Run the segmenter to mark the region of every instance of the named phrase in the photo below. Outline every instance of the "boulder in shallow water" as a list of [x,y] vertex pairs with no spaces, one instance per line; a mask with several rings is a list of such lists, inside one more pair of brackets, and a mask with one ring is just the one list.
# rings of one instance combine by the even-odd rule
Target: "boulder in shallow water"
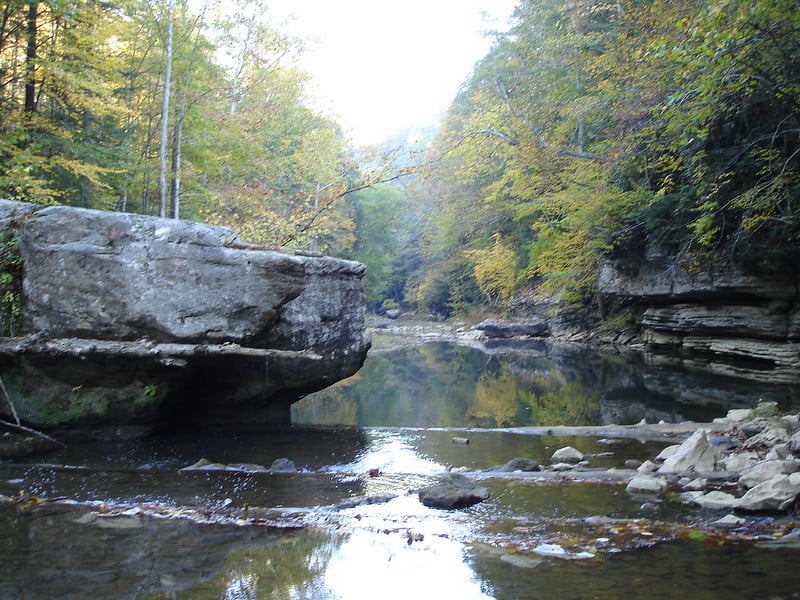
[[425,506],[442,509],[458,509],[468,507],[488,499],[490,494],[487,488],[480,486],[463,476],[456,474],[449,474],[430,486],[419,490],[418,495],[421,503]]
[[290,459],[286,458],[277,458],[272,464],[269,470],[271,473],[286,474],[294,474],[298,473],[296,466]]
[[662,473],[675,472],[713,472],[716,459],[716,450],[710,445],[706,430],[701,429],[695,432],[681,444],[675,452],[665,460],[658,471]]
[[59,430],[59,435],[79,430],[91,438],[146,434],[170,421],[213,423],[288,422],[291,402],[353,374],[363,365],[370,342],[365,325],[364,264],[281,247],[259,247],[242,241],[229,229],[185,221],[61,206],[43,206],[0,200],[0,235],[15,236],[21,267],[23,337],[0,337],[0,367],[21,419],[35,428]]
[[489,470],[496,472],[514,472],[518,471],[527,472],[533,472],[542,470],[540,464],[534,460],[522,457],[519,457],[512,459],[505,464],[494,467]]
[[800,473],[789,475],[778,475],[769,480],[759,484],[748,491],[737,503],[737,508],[748,511],[779,510],[785,510],[793,503],[800,492]]
[[554,452],[550,460],[554,463],[564,462],[569,463],[578,463],[584,459],[584,455],[574,447],[569,446],[558,449]]

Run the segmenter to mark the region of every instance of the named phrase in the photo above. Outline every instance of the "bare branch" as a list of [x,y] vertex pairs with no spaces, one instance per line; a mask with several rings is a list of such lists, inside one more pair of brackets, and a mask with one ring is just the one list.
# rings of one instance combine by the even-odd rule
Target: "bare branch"
[[5,399],[10,408],[12,415],[17,426],[19,426],[21,423],[17,413],[14,405],[9,395],[1,377],[0,380],[0,389],[3,393]]
[[[490,126],[485,129],[475,131],[465,135],[462,141],[468,137],[480,135],[488,135],[499,138],[512,146],[516,146],[521,143],[514,138]],[[561,147],[556,150],[560,154],[577,158],[595,160],[603,162],[608,160],[608,157],[599,154],[578,150],[574,150],[565,147]],[[540,134],[538,141],[538,146],[544,149],[549,147]]]
[[1,378],[0,379],[0,390],[2,390],[3,395],[10,408],[14,421],[13,423],[0,418],[0,425],[2,425],[31,434],[63,447],[66,447],[66,444],[44,433],[26,426],[22,425],[17,413],[14,405]]
[[507,143],[512,146],[516,146],[519,145],[519,141],[512,137],[490,126],[490,127],[470,133],[463,137],[471,137],[479,135],[487,135],[499,138]]
[[[280,245],[285,246],[297,239],[300,235],[306,233],[314,224],[319,217],[333,206],[336,200],[344,197],[349,194],[366,189],[368,189],[380,184],[398,180],[403,176],[411,174],[414,169],[403,169],[394,175],[383,178],[365,182],[357,186],[348,188],[340,193],[328,198],[325,202],[319,204],[314,212],[306,221],[302,226],[289,235],[286,239],[282,240]],[[324,187],[331,187],[329,185]]]

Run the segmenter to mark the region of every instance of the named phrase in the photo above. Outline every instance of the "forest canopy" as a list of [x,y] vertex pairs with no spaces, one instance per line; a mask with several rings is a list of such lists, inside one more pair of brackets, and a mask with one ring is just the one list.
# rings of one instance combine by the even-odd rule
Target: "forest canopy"
[[490,53],[479,62],[450,109],[428,155],[427,178],[415,193],[427,209],[423,266],[408,291],[433,309],[457,309],[477,303],[506,303],[511,296],[509,286],[517,290],[530,286],[574,300],[585,300],[595,293],[599,261],[605,256],[642,253],[647,245],[680,261],[735,261],[758,268],[779,268],[782,260],[798,257],[800,223],[800,12],[792,0],[634,0],[523,0],[518,3],[511,30],[498,36]]
[[444,315],[482,305],[502,309],[518,294],[532,289],[574,302],[588,303],[596,292],[599,263],[608,256],[642,256],[646,249],[691,265],[723,260],[758,269],[777,269],[800,256],[800,17],[794,0],[519,0],[509,30],[493,34],[493,45],[462,86],[436,133],[382,162],[358,158],[333,119],[309,107],[305,73],[298,67],[301,44],[269,23],[269,0],[233,0],[222,16],[207,2],[180,0],[2,2],[0,25],[0,197],[189,218],[230,226],[252,242],[310,248],[364,261],[368,266],[368,296],[372,307],[403,306]]
[[269,4],[261,0],[236,0],[226,3],[224,15],[214,12],[211,1],[189,3],[185,0],[78,0],[72,1],[5,2],[0,7],[0,194],[9,199],[185,217],[229,225],[254,242],[314,246],[321,250],[342,252],[352,240],[352,221],[341,207],[340,196],[354,167],[346,140],[335,121],[309,108],[305,90],[306,75],[297,67],[300,44],[269,24]]

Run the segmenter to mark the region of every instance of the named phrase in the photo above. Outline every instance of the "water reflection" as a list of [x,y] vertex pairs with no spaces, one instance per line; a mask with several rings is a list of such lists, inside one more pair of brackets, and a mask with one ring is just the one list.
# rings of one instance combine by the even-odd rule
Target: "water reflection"
[[647,356],[604,354],[584,347],[533,342],[524,344],[476,348],[438,342],[370,354],[362,370],[355,376],[293,405],[292,422],[302,423],[400,427],[478,427],[487,428],[538,425],[632,424],[641,420],[673,422],[687,420],[706,421],[725,413],[729,408],[752,406],[757,399],[776,400],[785,410],[800,403],[796,386],[764,384],[705,372],[688,370],[676,365],[648,362]]
[[[389,353],[372,353],[361,373],[327,391],[304,399],[295,409],[295,422],[313,425],[279,430],[174,432],[144,440],[74,445],[37,459],[46,464],[0,463],[0,493],[13,496],[23,489],[34,495],[116,503],[158,503],[172,507],[264,508],[267,514],[292,515],[307,525],[303,531],[283,534],[257,527],[206,526],[187,521],[125,518],[110,528],[87,516],[86,506],[54,509],[0,505],[0,598],[129,598],[213,600],[234,599],[474,598],[479,599],[759,596],[790,593],[799,551],[790,548],[780,551],[686,541],[668,544],[677,529],[718,518],[673,501],[634,499],[619,485],[549,484],[513,477],[484,480],[492,498],[464,511],[439,511],[422,506],[415,491],[451,466],[482,471],[520,456],[546,463],[555,449],[570,444],[589,456],[591,467],[622,467],[627,460],[652,458],[662,445],[627,441],[608,446],[593,438],[538,436],[491,430],[499,426],[577,424],[714,418],[732,406],[752,405],[759,397],[779,399],[784,407],[795,402],[791,389],[761,385],[757,390],[742,382],[594,352],[533,342],[525,347],[478,349],[436,343]],[[179,470],[203,457],[217,463],[269,464],[278,457],[291,458],[301,471],[295,475],[231,472],[183,472]],[[563,549],[569,559],[598,553],[598,558],[571,561],[546,555],[541,549]],[[358,497],[386,495],[384,503],[358,505]],[[633,550],[660,537],[661,546],[644,552]],[[607,528],[586,524],[597,517],[613,520]],[[469,437],[469,444],[452,444],[453,435]],[[448,427],[476,428],[454,434]],[[774,517],[759,518],[767,527]]]
[[[0,595],[4,600],[58,598],[67,600],[140,598],[152,594],[185,589],[216,574],[229,554],[243,548],[258,546],[265,549],[284,543],[285,536],[265,529],[209,525],[202,527],[188,521],[126,518],[116,519],[91,519],[91,511],[82,507],[24,507],[0,505],[0,528],[3,532],[0,555]],[[296,578],[307,578],[296,565],[292,569]]]

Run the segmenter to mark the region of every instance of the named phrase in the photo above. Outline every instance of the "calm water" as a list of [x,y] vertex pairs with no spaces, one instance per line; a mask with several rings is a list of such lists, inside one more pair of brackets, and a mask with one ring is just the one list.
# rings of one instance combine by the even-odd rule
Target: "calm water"
[[800,408],[800,385],[770,385],[681,367],[672,361],[630,352],[625,356],[598,352],[574,345],[550,345],[540,340],[513,344],[496,343],[488,348],[462,347],[447,343],[432,343],[392,351],[372,352],[358,375],[293,405],[293,423],[340,424],[369,427],[508,427],[534,425],[634,424],[643,419],[652,422],[708,421],[726,413],[728,409],[753,406],[754,399],[775,400],[785,410]]
[[[632,497],[618,484],[541,483],[525,477],[481,478],[492,494],[490,500],[462,511],[439,511],[421,506],[414,491],[452,466],[481,471],[521,455],[545,463],[555,449],[570,444],[589,454],[592,467],[622,467],[626,460],[651,458],[662,446],[631,441],[611,444],[604,440],[529,436],[494,429],[500,427],[712,418],[762,397],[778,399],[785,408],[795,407],[794,389],[751,384],[633,358],[608,357],[569,347],[552,349],[538,344],[485,351],[439,343],[372,354],[358,376],[295,404],[291,429],[238,431],[217,430],[178,432],[133,442],[80,444],[31,461],[0,463],[0,494],[69,499],[81,504],[43,505],[32,502],[0,506],[0,599],[75,598],[222,599],[495,598],[788,598],[800,593],[799,543],[775,544],[796,528],[795,518],[782,515],[750,517],[747,525],[726,535],[706,524],[725,514],[688,507],[672,499],[656,501]],[[159,513],[219,514],[246,506],[264,510],[271,522],[304,526],[296,531],[237,525],[223,518],[200,525],[194,520],[153,516]],[[201,458],[224,464],[247,463],[268,466],[280,456],[292,459],[300,471],[293,476],[225,471],[179,471]],[[337,504],[353,497],[391,496],[385,503],[339,508]],[[451,443],[455,437],[469,437],[468,446]]]

